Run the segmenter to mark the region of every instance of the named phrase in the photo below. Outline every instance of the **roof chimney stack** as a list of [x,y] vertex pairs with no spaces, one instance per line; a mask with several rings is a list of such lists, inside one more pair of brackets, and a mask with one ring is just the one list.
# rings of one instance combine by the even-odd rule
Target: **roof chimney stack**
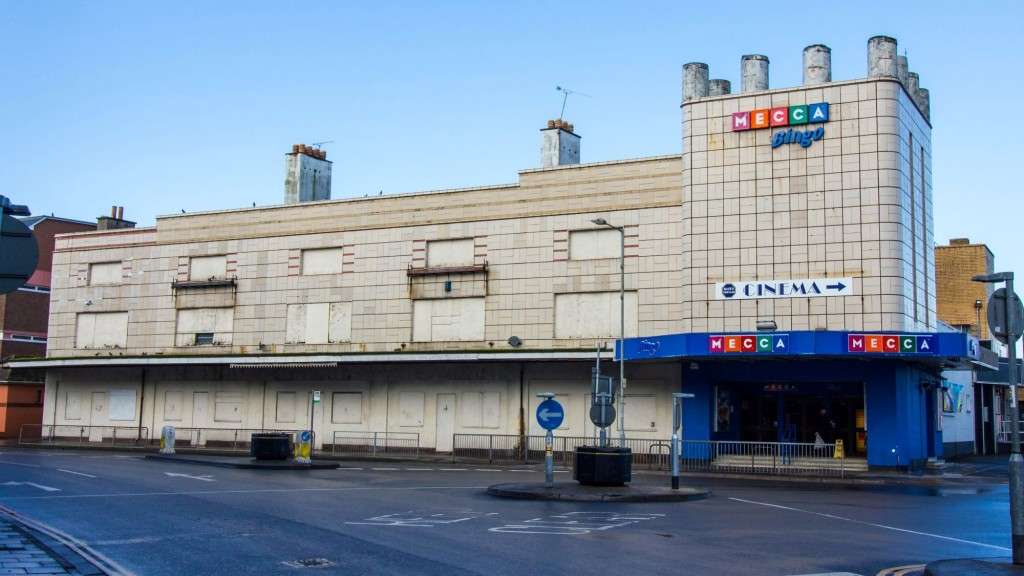
[[97,230],[108,230],[134,228],[137,224],[132,221],[128,221],[124,219],[124,210],[123,206],[111,206],[110,216],[101,216],[97,218]]
[[541,129],[542,136],[541,151],[541,167],[545,168],[566,165],[580,164],[580,143],[581,137],[575,133],[573,124],[560,119],[548,120],[546,127]]
[[286,154],[286,171],[284,200],[286,204],[324,200],[329,200],[331,196],[331,176],[332,162],[328,161],[325,150],[303,144],[294,144],[291,152]]
[[898,78],[897,47],[897,39],[882,35],[869,38],[868,43],[867,61],[868,67],[868,78],[874,78],[884,77],[891,78]]
[[691,100],[701,98],[708,96],[709,90],[709,68],[706,63],[696,62],[691,62],[683,65],[683,99],[684,103]]
[[756,54],[751,55],[743,55],[741,59],[741,92],[745,93],[769,90],[769,60],[767,56]]
[[821,44],[816,44],[805,47],[803,53],[803,85],[813,85],[831,82],[831,51],[828,46]]

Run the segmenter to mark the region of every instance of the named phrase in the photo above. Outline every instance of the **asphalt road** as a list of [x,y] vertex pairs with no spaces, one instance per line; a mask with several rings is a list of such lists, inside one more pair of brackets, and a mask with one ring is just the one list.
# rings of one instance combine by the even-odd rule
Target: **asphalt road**
[[[796,575],[841,572],[874,576],[879,570],[945,558],[1003,556],[1010,554],[1006,486],[966,482],[945,490],[900,487],[838,487],[769,482],[689,481],[715,490],[707,500],[669,504],[615,504],[507,501],[487,497],[483,488],[498,482],[542,480],[542,471],[466,465],[393,463],[346,463],[338,470],[306,472],[238,470],[144,460],[136,455],[84,452],[7,450],[0,453],[0,504],[74,537],[131,572],[139,575],[272,574],[399,574],[462,575],[579,574]],[[333,565],[314,569],[288,564],[322,558]],[[667,481],[666,476],[636,475],[639,482]]]

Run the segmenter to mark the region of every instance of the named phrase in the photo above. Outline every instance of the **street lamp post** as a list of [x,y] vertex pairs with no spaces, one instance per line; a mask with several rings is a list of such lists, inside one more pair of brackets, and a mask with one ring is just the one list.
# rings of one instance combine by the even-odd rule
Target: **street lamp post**
[[625,330],[624,281],[625,247],[625,238],[624,227],[612,225],[603,218],[597,218],[590,221],[595,225],[608,227],[617,230],[620,234],[620,320],[619,361],[620,374],[619,383],[619,404],[618,408],[620,449],[625,447],[624,415],[625,369],[625,359],[624,348]]
[[[1018,304],[1014,288],[1014,272],[1001,273],[973,276],[972,281],[987,283],[1005,283],[1004,318],[1002,329],[1006,336],[1005,342],[1008,347],[1008,380],[1010,396],[1011,444],[1011,452],[1009,458],[1009,486],[1012,545],[1013,564],[1024,564],[1024,500],[1024,458],[1021,454],[1020,445],[1020,414],[1017,396],[1018,382],[1016,358],[1016,343],[1021,327],[1016,325],[1015,315]],[[993,327],[994,336],[999,333],[999,327]]]

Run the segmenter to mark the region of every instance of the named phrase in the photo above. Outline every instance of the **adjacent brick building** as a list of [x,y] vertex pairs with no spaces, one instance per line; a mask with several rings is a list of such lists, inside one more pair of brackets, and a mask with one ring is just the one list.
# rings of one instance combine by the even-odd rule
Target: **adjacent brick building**
[[971,277],[981,274],[990,274],[994,272],[994,255],[985,244],[972,244],[968,238],[951,239],[948,246],[935,246],[937,311],[939,319],[967,332],[974,334],[981,340],[991,339],[987,322],[986,308],[987,300],[993,289],[993,285],[973,282]]

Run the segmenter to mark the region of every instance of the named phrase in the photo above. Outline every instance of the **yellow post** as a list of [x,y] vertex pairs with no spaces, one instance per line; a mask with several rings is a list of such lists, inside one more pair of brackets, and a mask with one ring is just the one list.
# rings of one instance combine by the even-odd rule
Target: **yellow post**
[[834,459],[841,459],[845,457],[844,445],[844,441],[841,439],[836,439],[835,444]]

